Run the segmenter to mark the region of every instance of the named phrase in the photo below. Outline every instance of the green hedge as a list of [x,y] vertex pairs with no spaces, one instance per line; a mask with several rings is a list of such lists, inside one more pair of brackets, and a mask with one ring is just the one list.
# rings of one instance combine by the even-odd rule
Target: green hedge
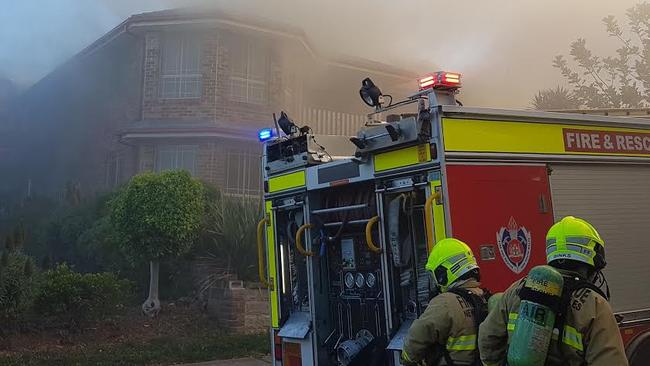
[[100,319],[114,313],[128,301],[132,282],[118,278],[113,273],[103,273],[83,274],[72,271],[67,265],[63,264],[43,273],[41,284],[35,298],[34,305],[34,313],[57,323],[73,327],[87,320]]
[[14,330],[21,322],[31,306],[35,290],[34,267],[31,258],[17,251],[10,252],[6,249],[0,256],[0,330]]

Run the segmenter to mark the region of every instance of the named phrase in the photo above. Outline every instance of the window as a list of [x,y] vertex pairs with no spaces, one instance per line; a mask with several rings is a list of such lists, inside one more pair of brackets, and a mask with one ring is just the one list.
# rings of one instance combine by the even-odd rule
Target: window
[[106,187],[116,187],[121,181],[121,157],[119,153],[114,151],[109,153],[107,157],[106,170]]
[[161,83],[160,94],[161,98],[197,98],[201,96],[202,88],[202,76],[200,68],[200,46],[197,40],[186,38],[170,37],[163,40],[162,51]]
[[185,170],[194,176],[196,173],[196,164],[198,147],[194,145],[167,145],[159,147],[157,152],[156,167],[157,172],[169,170]]
[[251,152],[233,150],[226,153],[226,174],[225,191],[230,194],[247,195],[259,195],[261,191],[261,158],[260,154]]
[[267,101],[267,72],[268,61],[265,49],[259,44],[240,39],[230,40],[229,48],[231,65],[231,100],[255,104],[265,104]]

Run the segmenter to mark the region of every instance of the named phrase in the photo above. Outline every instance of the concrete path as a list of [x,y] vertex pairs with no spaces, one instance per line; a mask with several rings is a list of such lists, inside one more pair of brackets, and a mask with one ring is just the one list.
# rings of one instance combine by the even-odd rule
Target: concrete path
[[220,360],[198,363],[178,365],[176,366],[268,366],[271,364],[270,357],[265,357],[261,359],[248,358],[227,360]]

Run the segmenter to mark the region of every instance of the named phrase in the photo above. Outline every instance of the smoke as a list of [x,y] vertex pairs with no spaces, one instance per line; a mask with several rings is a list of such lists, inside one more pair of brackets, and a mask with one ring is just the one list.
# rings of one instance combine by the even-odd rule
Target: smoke
[[116,0],[28,0],[22,1],[4,0],[0,13],[0,77],[5,77],[24,87],[32,84],[115,26],[131,14],[135,12],[149,11],[169,7],[166,2],[143,0],[134,1]]
[[563,84],[559,74],[550,66],[553,56],[568,52],[569,42],[583,36],[596,53],[614,53],[615,41],[607,37],[601,19],[611,13],[624,22],[624,11],[639,1],[631,0],[528,0],[454,1],[422,0],[329,0],[214,0],[210,1],[154,0],[24,0],[6,2],[0,16],[0,73],[22,85],[33,83],[71,56],[132,14],[201,3],[216,6],[226,12],[262,17],[303,29],[310,42],[319,53],[332,57],[361,57],[420,73],[443,69],[461,72],[464,77],[463,101],[468,105],[503,107],[528,107],[531,96],[539,89]]

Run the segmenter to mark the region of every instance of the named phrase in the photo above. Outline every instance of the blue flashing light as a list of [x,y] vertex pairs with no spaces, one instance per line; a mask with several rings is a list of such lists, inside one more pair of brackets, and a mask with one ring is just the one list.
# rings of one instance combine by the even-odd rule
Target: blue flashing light
[[263,129],[258,132],[258,136],[259,140],[263,142],[272,138],[274,134],[274,132],[272,128],[267,128]]

